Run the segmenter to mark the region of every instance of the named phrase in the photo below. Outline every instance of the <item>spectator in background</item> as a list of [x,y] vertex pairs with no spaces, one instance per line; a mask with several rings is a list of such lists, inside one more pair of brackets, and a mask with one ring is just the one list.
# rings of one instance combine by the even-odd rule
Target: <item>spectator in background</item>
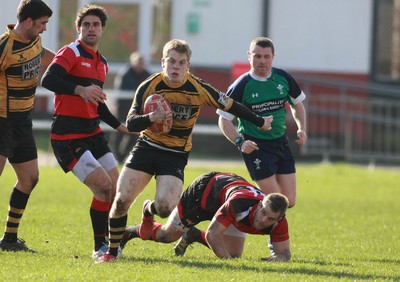
[[[145,62],[143,56],[138,52],[133,52],[130,56],[130,63],[122,69],[116,76],[114,82],[114,89],[124,91],[130,92],[130,94],[134,93],[138,87],[150,74],[145,67]],[[116,132],[111,135],[111,145],[113,148],[114,154],[118,162],[122,163],[130,150],[132,149],[136,141],[135,135],[127,135]],[[120,121],[125,121],[127,114],[129,111],[134,97],[130,96],[129,98],[124,98],[118,97],[117,104],[117,116]]]
[[33,109],[36,89],[41,75],[54,57],[54,53],[42,46],[40,34],[46,30],[46,26],[53,12],[42,0],[22,0],[19,5],[17,11],[17,25],[7,25],[7,31],[0,36],[0,143],[0,176],[5,166],[7,159],[14,170],[17,178],[17,182],[11,193],[9,201],[9,209],[4,234],[0,241],[0,249],[7,251],[31,251],[22,240],[17,238],[19,225],[31,193],[38,182],[39,174],[37,154],[37,149],[32,130],[32,122],[31,113]]

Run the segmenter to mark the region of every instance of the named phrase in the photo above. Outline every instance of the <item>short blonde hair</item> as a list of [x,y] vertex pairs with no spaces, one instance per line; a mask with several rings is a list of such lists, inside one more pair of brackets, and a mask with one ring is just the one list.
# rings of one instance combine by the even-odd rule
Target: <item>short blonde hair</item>
[[186,54],[189,62],[191,58],[192,51],[189,44],[184,40],[178,39],[172,39],[164,45],[163,52],[163,58],[164,58],[168,57],[168,53],[172,50],[174,50],[179,53],[182,54]]

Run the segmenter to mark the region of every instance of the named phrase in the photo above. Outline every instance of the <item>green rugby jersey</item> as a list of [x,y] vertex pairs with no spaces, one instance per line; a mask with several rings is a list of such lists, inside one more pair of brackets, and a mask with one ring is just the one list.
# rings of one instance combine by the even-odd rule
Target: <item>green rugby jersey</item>
[[240,76],[228,89],[227,95],[246,106],[259,116],[268,116],[273,115],[272,129],[269,131],[262,131],[257,127],[245,120],[238,118],[238,130],[241,134],[251,136],[258,139],[269,140],[279,138],[285,135],[286,127],[286,106],[287,102],[294,106],[305,99],[305,95],[301,90],[294,78],[284,70],[276,68],[272,68],[272,72],[269,78],[263,78],[257,77],[254,73],[250,71]]

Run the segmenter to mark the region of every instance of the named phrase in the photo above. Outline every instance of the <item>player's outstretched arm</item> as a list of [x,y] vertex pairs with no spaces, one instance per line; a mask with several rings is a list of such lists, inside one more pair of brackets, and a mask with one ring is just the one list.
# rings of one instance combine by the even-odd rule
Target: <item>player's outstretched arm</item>
[[226,227],[220,223],[214,218],[213,218],[206,232],[206,239],[208,243],[209,246],[217,257],[224,259],[231,259],[232,257],[226,248],[223,239],[223,233],[226,229]]

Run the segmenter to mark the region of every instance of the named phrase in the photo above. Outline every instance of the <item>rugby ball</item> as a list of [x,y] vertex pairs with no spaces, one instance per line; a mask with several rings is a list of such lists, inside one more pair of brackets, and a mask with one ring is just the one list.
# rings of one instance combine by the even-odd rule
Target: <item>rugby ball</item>
[[[148,97],[145,101],[144,106],[144,114],[148,114],[155,111],[159,108],[161,108],[166,114],[171,112],[171,108],[169,102],[162,96],[158,94],[153,94]],[[149,128],[153,133],[158,134],[164,134],[169,132],[172,126],[172,118],[170,121],[166,121],[157,123],[155,122],[150,125]]]

